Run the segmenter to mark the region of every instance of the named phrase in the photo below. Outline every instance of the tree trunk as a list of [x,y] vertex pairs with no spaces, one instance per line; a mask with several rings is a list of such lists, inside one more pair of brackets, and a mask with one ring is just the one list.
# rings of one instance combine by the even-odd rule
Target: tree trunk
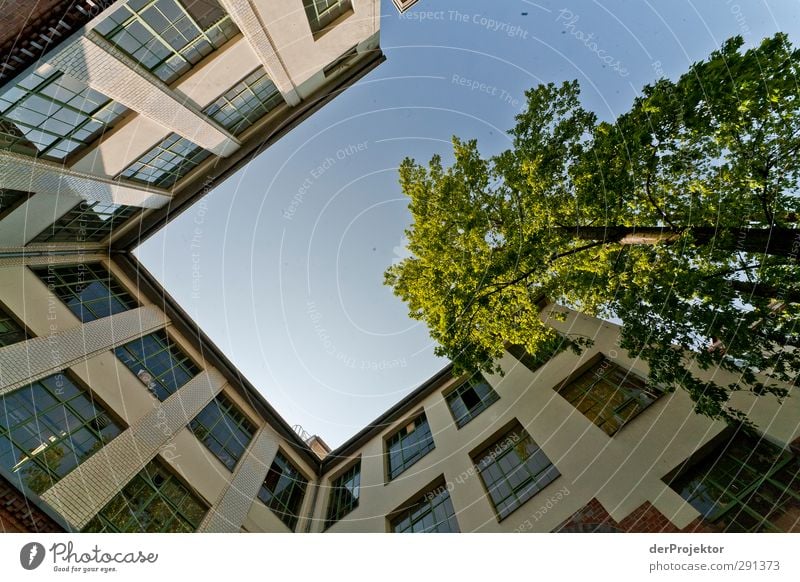
[[768,228],[735,228],[689,227],[685,229],[665,227],[630,227],[626,226],[592,227],[579,226],[570,228],[564,227],[562,231],[583,240],[598,241],[628,245],[656,244],[660,243],[667,244],[673,243],[686,231],[690,232],[697,244],[702,245],[713,243],[720,249],[789,257],[796,261],[800,260],[800,229],[778,227]]

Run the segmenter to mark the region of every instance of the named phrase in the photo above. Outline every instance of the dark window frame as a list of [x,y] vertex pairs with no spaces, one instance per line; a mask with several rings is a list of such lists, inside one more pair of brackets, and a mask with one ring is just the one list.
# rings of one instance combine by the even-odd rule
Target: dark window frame
[[[361,456],[348,463],[339,471],[330,478],[330,490],[325,515],[324,530],[328,529],[340,521],[359,506],[361,493]],[[350,499],[345,499],[345,494],[339,494],[340,491],[347,491],[350,495]],[[344,485],[352,480],[356,483],[351,486]]]
[[[461,533],[454,507],[443,475],[440,475],[437,479],[423,488],[386,516],[388,531],[392,533]],[[433,514],[435,520],[437,513],[437,507],[442,506],[446,516],[445,520],[434,521],[432,525],[437,527],[432,531],[414,531],[415,526],[425,522],[427,516]],[[408,519],[408,529],[401,531],[396,530]],[[447,524],[447,531],[439,530],[438,525]]]
[[[60,481],[127,429],[126,423],[82,381],[72,371],[65,369],[3,394],[0,398],[4,411],[0,436],[10,447],[3,455],[11,453],[18,459],[15,465],[19,470],[20,484],[37,495],[42,493]],[[54,433],[48,439],[48,445],[37,452],[41,445],[29,453],[19,440],[20,430],[31,424],[38,433],[39,441],[45,430]],[[60,475],[55,461],[46,459],[47,452],[64,443],[75,463]],[[79,458],[75,449],[89,441],[77,441],[79,433],[86,433],[83,438],[90,437],[95,440],[94,445]],[[34,485],[22,479],[23,467],[25,472],[33,470]],[[13,426],[5,426],[7,419],[12,416],[17,417]],[[53,429],[59,421],[65,424],[57,429]],[[37,398],[40,403],[46,402],[43,408],[36,404]],[[65,454],[57,458],[59,465]],[[49,486],[43,481],[49,479]],[[9,408],[9,400],[14,404]]]
[[[140,381],[144,384],[152,395],[162,402],[181,388],[204,370],[184,348],[181,344],[174,340],[166,328],[161,328],[155,331],[145,334],[114,348],[113,351],[120,363],[124,366]],[[144,339],[151,336],[155,336],[157,341],[161,346],[159,350],[146,356],[144,362],[135,352],[131,351],[130,345],[140,342],[144,345]],[[168,351],[173,364],[159,375],[155,375],[147,365],[145,360]],[[173,371],[180,367],[184,373],[188,375],[188,379],[184,382],[173,387],[164,383],[162,379],[169,376],[175,377]],[[123,357],[120,352],[125,354],[141,368],[136,372]],[[150,378],[149,383],[139,374],[146,373]],[[177,352],[179,357],[172,352]]]
[[[83,527],[82,532],[141,532],[141,529],[131,530],[126,528],[139,522],[142,510],[158,502],[173,514],[169,525],[182,519],[183,526],[176,531],[185,533],[196,531],[211,508],[211,504],[177,473],[169,463],[157,456],[152,459]],[[123,516],[129,515],[125,528],[121,528],[111,520],[116,515]],[[137,514],[131,511],[131,500],[136,500],[133,493],[143,493],[147,496],[136,503]],[[166,496],[164,492],[170,489],[174,492],[177,488],[182,496],[178,501]],[[122,502],[115,515],[107,516],[104,512],[112,511],[119,502]],[[203,512],[196,515],[189,514],[189,510]],[[139,490],[132,492],[128,489],[138,486]],[[196,507],[190,507],[193,501]],[[166,473],[166,480],[162,477]]]
[[[395,479],[435,449],[435,442],[424,408],[409,416],[384,438],[383,446],[385,459],[387,483]],[[392,456],[395,451],[399,451],[400,463],[397,467],[393,465]],[[392,448],[396,443],[400,445],[394,452]],[[420,430],[427,432],[421,435],[424,440],[420,440]],[[413,424],[415,428],[411,431],[407,430]],[[414,443],[403,444],[412,439]]]
[[[267,475],[258,492],[257,498],[275,514],[291,531],[295,531],[299,520],[302,515],[302,509],[310,479],[293,461],[289,455],[279,448],[268,471]],[[287,477],[291,482],[288,495],[289,501],[275,496],[275,491],[266,487],[271,474],[277,475],[276,484],[287,474],[283,470],[279,473],[273,469],[279,461],[282,465],[287,465],[297,476],[288,475]],[[296,507],[290,507],[296,490],[300,491],[299,498],[294,502]],[[268,497],[264,492],[270,493]]]
[[[82,200],[27,242],[27,245],[55,243],[102,243],[112,236],[119,228],[137,215],[142,213],[143,209],[135,206],[121,205],[98,201]],[[86,226],[90,221],[95,223],[91,232],[81,237],[76,234],[87,230]],[[107,209],[114,209],[105,222],[99,222],[95,219],[104,214],[108,214]],[[96,212],[94,208],[99,208],[102,212]]]
[[[561,475],[555,464],[547,455],[520,423],[517,419],[513,419],[473,451],[470,456],[478,473],[488,499],[494,510],[498,523],[503,521],[559,479]],[[526,463],[530,459],[539,454],[546,462],[540,470],[532,473]],[[506,468],[507,463],[501,464],[501,460],[511,455],[516,454],[517,466],[509,472]],[[516,475],[518,483],[514,484],[508,479],[523,467],[526,469],[522,475]],[[520,455],[521,450],[526,455],[523,460]],[[523,446],[527,440],[529,446]],[[515,433],[517,438],[511,438]]]
[[[191,420],[187,426],[194,435],[229,471],[233,472],[236,466],[245,454],[257,431],[257,424],[252,421],[231,398],[221,391]],[[212,423],[208,427],[201,418],[207,415],[207,411],[220,413],[212,419]],[[225,435],[225,442],[221,442],[217,429],[221,426],[229,431]],[[237,430],[245,434],[246,442],[241,442],[236,435]],[[231,449],[231,442],[240,444],[240,452]]]
[[[47,288],[49,292],[56,296],[69,311],[81,322],[85,323],[141,307],[139,301],[104,263],[98,261],[74,264],[58,264],[42,266],[33,265],[29,268]],[[93,283],[100,283],[108,292],[107,297],[87,298],[81,296]],[[92,308],[93,303],[99,306],[108,304],[109,315]],[[122,305],[124,309],[115,309],[116,304]],[[112,297],[116,303],[111,302]]]
[[[489,408],[500,399],[499,394],[495,391],[491,385],[483,376],[478,374],[470,377],[457,384],[455,387],[450,389],[443,394],[445,400],[452,417],[456,425],[457,429],[461,429]],[[464,399],[464,394],[470,390],[480,398],[474,406],[470,407]],[[457,416],[456,412],[453,408],[455,399],[460,399],[463,404],[465,411],[461,416]],[[489,390],[486,398],[481,398],[477,393],[476,386],[486,385]],[[480,381],[476,381],[476,377],[480,379]]]
[[[13,311],[0,301],[0,326],[2,326],[4,321],[8,322],[17,329],[6,331],[0,331],[0,348],[5,347],[31,339],[36,336]],[[8,343],[2,338],[17,335],[22,334],[21,339],[17,339]]]
[[[678,467],[662,479],[667,485],[700,513],[701,517],[723,531],[745,532],[780,531],[769,519],[779,517],[787,506],[800,507],[800,455],[789,447],[781,447],[762,436],[750,434],[743,428],[729,428],[724,430]],[[760,502],[767,498],[770,509],[765,516],[759,511],[767,506]],[[780,494],[775,500],[768,497],[780,490]],[[742,518],[750,521],[749,527],[741,523]],[[788,485],[780,481],[788,477],[790,481]],[[742,450],[746,450],[746,457],[741,459]]]
[[[602,353],[598,353],[567,378],[554,386],[555,392],[569,403],[579,413],[610,437],[616,434],[627,426],[664,395],[662,390],[649,384],[646,379],[635,372],[616,363]],[[608,402],[603,402],[590,392],[603,382],[614,385],[614,375],[621,376],[621,382],[614,391],[621,390],[624,397],[622,403],[607,410]],[[585,411],[578,407],[587,402],[591,406],[585,410],[592,411],[597,404],[600,408],[595,418],[603,418],[600,424],[587,416]],[[590,385],[584,389],[575,384],[583,380],[589,375],[595,376]],[[573,399],[564,394],[572,387],[582,391],[579,398]],[[622,417],[621,413],[633,405],[633,410],[626,417]],[[596,371],[601,368],[605,371],[601,375]],[[609,412],[611,416],[600,416]],[[615,428],[612,422],[619,423]],[[603,427],[608,424],[608,429]]]

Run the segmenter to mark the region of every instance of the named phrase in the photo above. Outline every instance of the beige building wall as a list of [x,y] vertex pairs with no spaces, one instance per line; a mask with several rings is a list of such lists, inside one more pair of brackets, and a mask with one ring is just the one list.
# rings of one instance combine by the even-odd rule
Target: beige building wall
[[[549,320],[559,331],[591,337],[596,343],[579,356],[565,350],[533,373],[509,354],[501,361],[506,374],[487,378],[501,398],[459,430],[442,395],[456,383],[452,380],[425,398],[423,402],[349,456],[361,458],[361,489],[358,507],[328,530],[332,532],[388,531],[387,515],[422,491],[423,487],[443,474],[462,532],[510,532],[522,528],[526,521],[534,524],[532,531],[551,531],[595,497],[617,522],[648,501],[678,528],[686,527],[700,515],[661,479],[724,429],[724,424],[695,414],[690,398],[683,390],[663,396],[610,437],[553,390],[556,386],[600,352],[620,366],[646,379],[647,366],[618,347],[619,327],[553,305],[543,313],[546,318],[553,309],[566,314],[566,321]],[[517,420],[559,470],[562,475],[500,522],[469,454],[493,441],[498,430]],[[424,408],[436,448],[392,481],[387,483],[384,440]],[[800,436],[800,400],[795,387],[793,395],[781,405],[773,398],[754,399],[743,394],[734,396],[732,403],[748,411],[768,439],[784,447]],[[321,531],[329,500],[327,494],[320,494],[315,509],[314,531]],[[324,491],[347,461],[341,461],[321,479]],[[718,382],[735,380],[718,371]]]

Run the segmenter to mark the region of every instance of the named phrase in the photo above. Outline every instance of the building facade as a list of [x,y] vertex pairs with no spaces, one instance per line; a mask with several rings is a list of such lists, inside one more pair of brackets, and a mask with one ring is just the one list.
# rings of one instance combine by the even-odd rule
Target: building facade
[[[270,144],[379,64],[379,3],[371,0],[151,0],[64,2],[47,0],[19,22],[19,34],[0,37],[6,50],[0,90],[0,415],[0,531],[303,532],[797,531],[800,526],[800,406],[794,386],[785,402],[735,393],[733,405],[747,412],[757,431],[735,430],[694,414],[688,395],[647,385],[647,365],[618,347],[618,327],[551,304],[543,306],[542,317],[560,332],[594,338],[594,346],[579,355],[559,349],[542,361],[511,345],[502,362],[504,376],[456,377],[446,368],[337,449],[294,431],[131,254],[136,245]],[[736,382],[717,370],[716,382]]]

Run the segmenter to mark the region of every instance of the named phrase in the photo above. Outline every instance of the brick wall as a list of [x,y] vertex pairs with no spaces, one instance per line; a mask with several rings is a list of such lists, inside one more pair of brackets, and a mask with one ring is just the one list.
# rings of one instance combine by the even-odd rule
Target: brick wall
[[671,523],[669,519],[647,501],[619,522],[612,518],[597,499],[592,499],[588,504],[579,510],[553,531],[560,532],[619,532],[642,533],[708,533],[717,531],[712,524],[705,522],[699,517],[685,528],[679,529]]
[[0,476],[0,533],[49,533],[62,532],[65,530],[48,516],[31,503],[10,483]]

